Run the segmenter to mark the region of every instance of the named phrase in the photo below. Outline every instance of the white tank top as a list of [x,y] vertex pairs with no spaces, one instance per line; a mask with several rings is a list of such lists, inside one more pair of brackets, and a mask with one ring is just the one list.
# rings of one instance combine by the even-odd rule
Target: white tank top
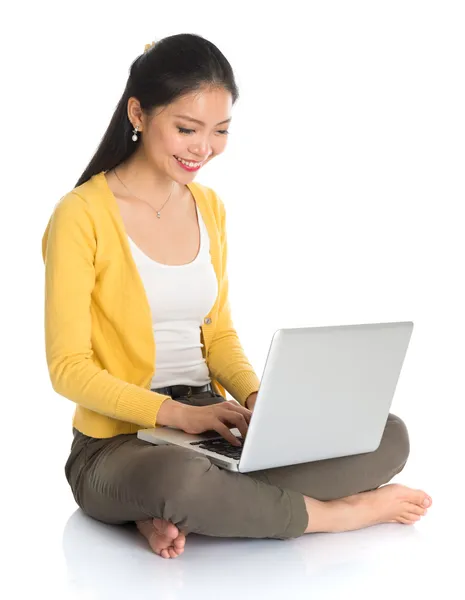
[[214,305],[218,292],[217,278],[210,258],[210,242],[208,232],[200,212],[195,203],[200,230],[200,251],[192,262],[181,265],[167,265],[151,260],[128,235],[129,244],[146,292],[152,315],[152,325],[156,348],[155,369],[150,388],[152,389],[179,384],[200,386],[211,382],[207,365],[202,355],[201,331],[200,327],[205,316]]

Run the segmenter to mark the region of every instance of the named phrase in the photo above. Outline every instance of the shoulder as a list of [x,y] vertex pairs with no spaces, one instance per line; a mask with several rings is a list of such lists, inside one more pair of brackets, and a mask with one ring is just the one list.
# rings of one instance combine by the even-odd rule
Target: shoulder
[[85,197],[81,195],[74,190],[73,190],[66,193],[56,204],[53,210],[54,213],[59,210],[60,211],[71,211],[75,210],[79,211],[88,208],[89,204]]
[[90,222],[94,222],[92,207],[86,198],[73,190],[65,194],[55,205],[49,220],[49,225],[55,222],[59,222],[61,226],[72,225],[77,222],[81,222],[85,221]]
[[95,246],[95,221],[90,204],[84,196],[73,190],[65,194],[55,205],[49,218],[42,236],[42,254],[45,259],[49,238],[54,240],[66,237],[74,239],[80,236],[84,240],[91,246]]
[[72,217],[75,219],[94,220],[94,215],[100,206],[101,208],[104,204],[105,189],[101,180],[102,174],[97,174],[85,182],[69,191],[55,204],[51,218]]

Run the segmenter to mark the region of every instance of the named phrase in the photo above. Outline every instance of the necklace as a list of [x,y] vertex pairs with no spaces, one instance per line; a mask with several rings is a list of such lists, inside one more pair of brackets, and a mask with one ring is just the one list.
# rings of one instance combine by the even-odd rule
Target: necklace
[[163,205],[159,210],[154,209],[154,207],[150,204],[137,196],[132,192],[127,187],[121,180],[116,172],[116,169],[114,169],[114,172],[116,176],[120,182],[132,196],[136,197],[139,200],[145,203],[155,210],[158,218],[161,218],[160,213],[163,208],[170,198],[171,197],[175,182],[173,180],[173,185],[170,193],[168,198]]

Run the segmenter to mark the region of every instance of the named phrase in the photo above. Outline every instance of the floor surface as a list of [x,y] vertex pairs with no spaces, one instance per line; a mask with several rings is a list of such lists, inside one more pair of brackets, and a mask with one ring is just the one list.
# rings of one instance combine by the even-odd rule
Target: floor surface
[[69,599],[123,599],[140,592],[158,600],[205,598],[211,594],[223,600],[254,597],[266,593],[267,599],[287,597],[325,599],[348,598],[408,598],[442,594],[454,598],[462,597],[464,590],[460,540],[465,539],[460,493],[464,491],[460,454],[448,450],[448,443],[455,444],[462,425],[451,420],[450,435],[442,438],[440,445],[431,443],[437,422],[433,415],[415,419],[413,413],[406,415],[394,410],[408,424],[411,442],[411,454],[405,470],[391,481],[422,489],[433,497],[433,505],[417,525],[384,524],[357,531],[335,534],[311,534],[292,540],[214,538],[191,533],[187,538],[185,552],[177,559],[163,559],[152,552],[136,528],[105,525],[88,517],[75,504],[63,472],[71,436],[67,428],[56,436],[53,445],[48,437],[29,426],[21,442],[26,449],[35,438],[35,452],[21,456],[22,466],[7,472],[12,461],[5,461],[4,477],[14,482],[15,494],[2,494],[7,556],[4,584],[9,586],[9,598],[43,597]]

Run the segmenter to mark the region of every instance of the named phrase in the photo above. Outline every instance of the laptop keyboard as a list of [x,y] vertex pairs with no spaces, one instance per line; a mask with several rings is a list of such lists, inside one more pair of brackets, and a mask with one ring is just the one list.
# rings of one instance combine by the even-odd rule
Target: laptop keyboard
[[[199,442],[190,442],[191,445],[197,445],[201,448],[223,455],[227,456],[233,459],[240,459],[243,445],[239,447],[235,446],[223,437],[209,440],[203,440]],[[236,436],[239,441],[243,444],[244,440],[242,436]]]

